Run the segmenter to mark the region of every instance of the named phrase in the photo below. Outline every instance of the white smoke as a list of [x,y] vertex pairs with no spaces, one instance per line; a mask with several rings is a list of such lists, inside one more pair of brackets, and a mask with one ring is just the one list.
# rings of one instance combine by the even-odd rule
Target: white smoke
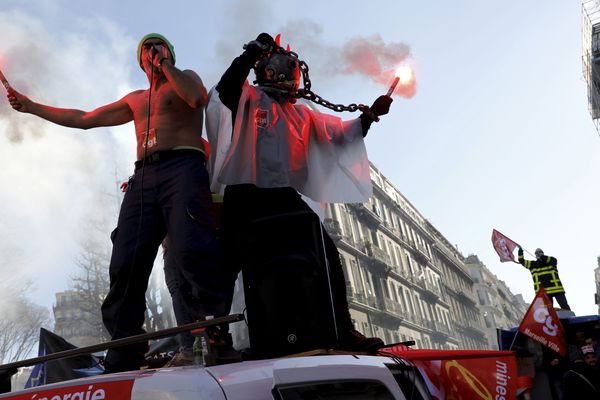
[[[1,282],[18,271],[24,280],[34,280],[37,288],[47,292],[38,294],[46,300],[59,287],[67,288],[68,277],[72,273],[82,237],[87,230],[85,225],[106,215],[115,222],[118,199],[117,182],[131,173],[135,152],[135,143],[132,126],[86,131],[65,128],[44,121],[34,116],[13,111],[4,97],[0,102],[0,186],[0,250],[3,260],[0,276]],[[71,32],[67,27],[57,35],[41,20],[16,11],[0,12],[0,65],[13,88],[33,99],[54,106],[89,110],[120,98],[131,90],[130,69],[135,66],[134,52],[136,41],[107,21],[98,19],[78,21]]]

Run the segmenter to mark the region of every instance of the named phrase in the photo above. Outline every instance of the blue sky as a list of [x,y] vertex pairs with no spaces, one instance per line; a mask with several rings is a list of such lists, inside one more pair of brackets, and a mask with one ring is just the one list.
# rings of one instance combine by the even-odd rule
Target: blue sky
[[[369,103],[387,90],[363,76],[340,74],[339,48],[354,40],[378,35],[387,43],[405,43],[410,47],[419,86],[413,99],[395,98],[391,112],[368,133],[367,144],[370,159],[422,213],[465,255],[474,253],[515,292],[530,300],[533,296],[530,274],[517,264],[499,263],[489,240],[495,227],[532,252],[538,246],[557,258],[569,301],[578,315],[595,313],[593,274],[598,254],[600,139],[589,116],[581,64],[581,4],[566,1],[492,2],[323,1],[170,1],[42,1],[24,0],[3,6],[0,16],[0,65],[13,85],[33,98],[58,106],[91,109],[148,85],[135,60],[135,48],[140,37],[149,32],[161,32],[174,43],[179,67],[196,70],[208,87],[214,85],[233,57],[241,52],[242,45],[264,31],[283,36],[310,66],[313,90],[334,103]],[[0,250],[5,257],[0,274],[9,285],[34,279],[33,300],[51,308],[54,292],[68,288],[82,240],[90,233],[90,218],[102,218],[110,228],[116,219],[115,182],[129,176],[135,151],[132,125],[84,132],[59,127],[11,111],[6,102],[0,102],[0,158],[4,165],[1,173]]]

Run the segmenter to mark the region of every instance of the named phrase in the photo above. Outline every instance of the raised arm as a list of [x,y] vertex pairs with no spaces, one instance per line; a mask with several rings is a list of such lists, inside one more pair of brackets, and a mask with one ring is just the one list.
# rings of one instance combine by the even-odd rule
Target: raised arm
[[531,261],[529,260],[524,259],[523,249],[520,247],[519,246],[518,253],[518,262],[524,266],[525,268],[530,269],[531,267]]
[[164,58],[159,61],[161,70],[172,85],[175,91],[191,108],[204,107],[207,103],[208,93],[200,77],[193,70],[186,70],[182,71],[175,67],[169,58]]
[[224,73],[216,87],[221,101],[224,105],[232,111],[232,118],[235,118],[239,101],[242,91],[243,85],[256,61],[267,51],[276,45],[272,37],[265,33],[261,33],[256,40],[249,42],[246,46],[245,50],[241,55],[234,59],[231,65]]
[[20,112],[32,114],[49,121],[67,127],[85,129],[106,126],[114,126],[124,124],[133,120],[133,114],[126,100],[127,96],[113,103],[98,108],[92,111],[87,112],[82,110],[74,109],[57,108],[35,102],[10,87],[7,94],[7,97],[10,104],[14,109]]

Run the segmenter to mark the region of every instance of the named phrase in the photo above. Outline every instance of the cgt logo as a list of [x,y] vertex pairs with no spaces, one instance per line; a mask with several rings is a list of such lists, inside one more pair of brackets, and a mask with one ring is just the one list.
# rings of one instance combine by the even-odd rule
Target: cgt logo
[[544,302],[542,298],[536,298],[533,307],[534,310],[533,315],[534,320],[539,323],[543,324],[542,331],[549,336],[555,337],[558,333],[558,326],[554,322],[548,311]]
[[499,249],[502,254],[503,258],[510,258],[512,254],[509,249],[505,239],[503,238],[502,238],[496,241],[496,248]]

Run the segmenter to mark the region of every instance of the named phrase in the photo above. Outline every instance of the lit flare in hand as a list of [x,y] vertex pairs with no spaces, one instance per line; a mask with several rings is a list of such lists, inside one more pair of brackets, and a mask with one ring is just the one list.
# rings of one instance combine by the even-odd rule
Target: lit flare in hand
[[399,83],[402,85],[407,85],[411,83],[414,78],[414,74],[412,68],[407,65],[401,65],[396,69],[395,73],[395,77],[387,93],[387,96],[391,96],[393,93],[396,87]]

